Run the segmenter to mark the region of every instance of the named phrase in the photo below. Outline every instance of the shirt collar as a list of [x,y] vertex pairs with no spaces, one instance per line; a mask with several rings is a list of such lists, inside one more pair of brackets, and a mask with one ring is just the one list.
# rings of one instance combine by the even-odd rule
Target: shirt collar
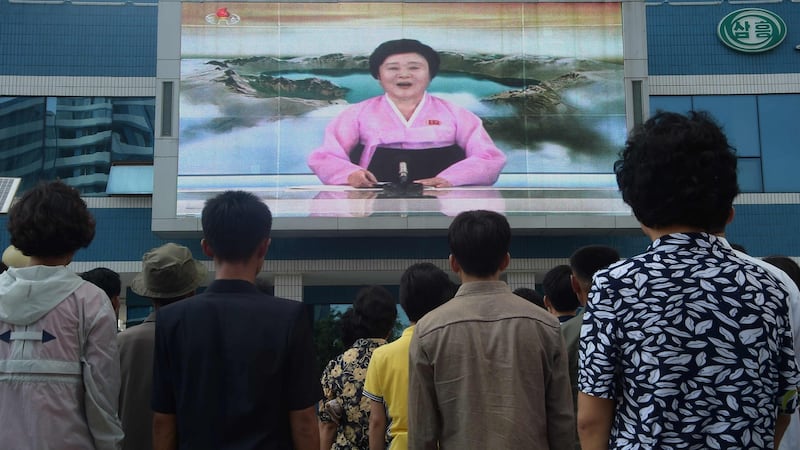
[[387,341],[385,339],[377,338],[358,338],[352,347],[359,348],[374,348],[386,344]]
[[504,281],[473,281],[461,284],[456,294],[456,297],[468,295],[480,295],[496,293],[512,293],[510,288]]
[[206,292],[260,292],[253,283],[245,280],[235,279],[216,279],[207,287]]
[[676,233],[663,236],[653,241],[647,251],[672,251],[675,247],[687,248],[706,247],[704,248],[717,247],[721,247],[728,248],[727,243],[724,239],[704,232],[691,232],[687,233]]
[[427,100],[428,94],[427,92],[423,92],[423,97],[419,103],[416,107],[411,117],[407,121],[396,105],[387,94],[384,94],[385,99],[406,128],[410,128],[413,123],[420,112],[423,108]]

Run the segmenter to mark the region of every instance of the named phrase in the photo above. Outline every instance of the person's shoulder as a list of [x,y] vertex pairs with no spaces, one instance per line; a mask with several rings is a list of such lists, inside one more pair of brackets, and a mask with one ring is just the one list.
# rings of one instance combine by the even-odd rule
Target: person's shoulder
[[343,113],[354,115],[359,115],[365,111],[373,112],[378,109],[389,107],[384,95],[380,95],[371,97],[351,105],[345,109]]
[[391,358],[399,352],[403,352],[407,353],[408,349],[409,340],[405,340],[401,338],[386,344],[380,346],[374,349],[372,355],[373,359],[381,360]]
[[128,348],[139,348],[143,345],[151,345],[155,340],[155,330],[154,323],[150,322],[146,322],[126,329],[117,334],[117,341],[121,353]]
[[774,278],[792,288],[793,289],[785,289],[788,291],[798,291],[797,285],[792,280],[786,272],[779,268],[763,260],[734,249],[733,252],[735,256],[747,263],[757,267],[762,272]]
[[357,121],[366,114],[368,116],[375,113],[381,106],[381,96],[376,96],[356,103],[347,105],[342,107],[331,122],[331,125],[336,126],[340,126],[349,125],[352,121]]
[[645,267],[652,258],[652,253],[646,252],[645,253],[622,259],[609,265],[608,267],[599,270],[592,276],[593,284],[597,284],[602,286],[606,286],[627,279],[630,274]]
[[255,304],[271,314],[278,314],[284,316],[289,316],[293,317],[301,314],[306,311],[307,305],[301,301],[278,297],[273,296],[265,293],[265,297]]
[[514,311],[525,317],[532,319],[546,327],[556,332],[560,333],[561,324],[557,318],[546,310],[518,296],[514,295],[515,298],[510,298],[504,299],[508,302],[513,302]]
[[94,284],[84,280],[73,293],[74,296],[86,302],[108,302],[110,301],[104,291]]
[[[104,291],[92,283],[85,281],[76,288],[71,295],[74,299],[74,301],[80,303],[87,317],[103,315],[108,315],[115,316],[111,303]],[[89,319],[90,321],[95,319]]]
[[581,312],[561,325],[561,331],[563,336],[568,340],[574,338],[576,339],[580,332],[582,325],[584,312]]
[[396,343],[396,341],[376,348],[373,351],[370,360],[369,365],[380,366],[384,365],[386,360],[391,358],[393,347],[389,347]]
[[122,341],[134,339],[140,336],[154,333],[153,322],[146,322],[129,327],[122,331],[117,334],[118,341]]
[[458,310],[457,299],[455,298],[448,301],[434,309],[428,312],[416,322],[414,335],[424,334],[429,330],[446,322],[453,317],[453,311]]
[[[732,263],[739,266],[739,269],[749,274],[751,282],[756,281],[760,284],[768,283],[773,283],[781,288],[787,295],[791,295],[798,290],[795,283],[789,278],[787,274],[780,269],[758,258],[732,248],[727,244],[730,251],[728,255],[722,254],[728,267],[727,272],[733,274],[738,273],[731,268]],[[790,290],[787,286],[794,288]]]
[[156,317],[156,323],[160,326],[164,326],[167,324],[180,322],[185,317],[190,314],[196,314],[197,311],[201,311],[208,308],[208,303],[215,300],[209,299],[209,295],[205,292],[186,298],[166,305],[159,308]]

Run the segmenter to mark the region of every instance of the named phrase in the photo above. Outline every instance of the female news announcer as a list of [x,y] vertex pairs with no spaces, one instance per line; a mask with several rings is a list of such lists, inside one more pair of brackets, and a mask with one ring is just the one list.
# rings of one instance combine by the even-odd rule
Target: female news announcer
[[400,39],[381,43],[369,57],[370,72],[379,82],[386,94],[365,100],[346,109],[327,126],[323,145],[312,152],[308,160],[309,166],[324,184],[370,187],[376,183],[398,181],[398,170],[400,163],[405,163],[409,179],[427,186],[442,187],[494,184],[506,161],[505,155],[496,147],[477,116],[468,110],[427,93],[428,85],[438,72],[440,61],[438,53],[428,46],[416,40]]

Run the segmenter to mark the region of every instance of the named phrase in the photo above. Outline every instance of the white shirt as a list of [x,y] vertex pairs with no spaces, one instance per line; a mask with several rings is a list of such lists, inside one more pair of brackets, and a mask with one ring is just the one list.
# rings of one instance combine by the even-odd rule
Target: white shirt
[[[795,353],[795,359],[799,369],[800,367],[800,290],[794,281],[784,271],[777,267],[758,258],[753,257],[737,250],[733,249],[734,253],[742,259],[750,262],[761,267],[780,282],[788,294],[788,304],[790,324],[792,329],[793,340]],[[800,413],[795,412],[791,417],[790,423],[782,439],[779,450],[795,450],[800,449]],[[719,239],[730,248],[730,244],[723,238]]]

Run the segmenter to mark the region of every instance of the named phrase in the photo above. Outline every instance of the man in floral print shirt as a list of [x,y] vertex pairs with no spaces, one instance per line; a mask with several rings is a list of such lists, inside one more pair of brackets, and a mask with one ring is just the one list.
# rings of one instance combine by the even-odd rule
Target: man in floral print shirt
[[580,337],[578,426],[583,450],[679,448],[686,449],[775,449],[797,404],[796,391],[800,378],[795,364],[786,295],[779,282],[761,268],[739,257],[713,233],[719,233],[733,217],[732,201],[738,193],[735,156],[722,131],[707,115],[692,112],[689,116],[661,112],[631,133],[615,169],[623,200],[631,206],[646,235],[654,241],[645,253],[615,264],[595,275]]

